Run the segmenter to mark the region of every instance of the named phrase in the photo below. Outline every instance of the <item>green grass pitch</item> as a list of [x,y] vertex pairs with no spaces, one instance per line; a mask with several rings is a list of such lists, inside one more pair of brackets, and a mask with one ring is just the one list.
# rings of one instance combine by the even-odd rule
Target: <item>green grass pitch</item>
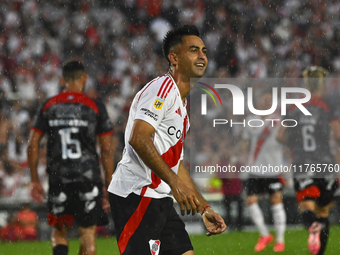
[[[255,253],[253,250],[258,237],[258,232],[230,232],[221,235],[209,237],[202,235],[192,235],[191,238],[196,255],[208,255],[215,254],[222,255],[227,254],[238,255],[258,254],[262,255],[277,254],[273,252],[273,244],[271,244],[263,251],[259,253]],[[18,242],[14,243],[0,243],[0,255],[37,255],[52,254],[51,248],[49,242]],[[278,254],[301,255],[308,255],[310,254],[307,249],[307,231],[302,229],[290,229],[286,231],[286,251]],[[115,237],[110,238],[97,238],[97,255],[119,255]],[[340,226],[333,226],[330,231],[330,237],[326,253],[328,255],[340,255]],[[79,254],[78,253],[79,240],[70,240],[69,253],[71,255]]]

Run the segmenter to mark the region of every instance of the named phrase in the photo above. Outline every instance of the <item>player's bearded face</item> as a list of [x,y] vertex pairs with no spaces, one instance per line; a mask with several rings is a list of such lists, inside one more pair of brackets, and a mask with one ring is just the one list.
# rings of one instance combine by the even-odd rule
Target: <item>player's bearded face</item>
[[202,77],[206,69],[208,61],[206,54],[207,52],[206,48],[203,42],[199,37],[195,36],[187,36],[182,39],[182,42],[180,52],[180,60],[178,66],[180,72],[185,74],[188,78],[198,78]]

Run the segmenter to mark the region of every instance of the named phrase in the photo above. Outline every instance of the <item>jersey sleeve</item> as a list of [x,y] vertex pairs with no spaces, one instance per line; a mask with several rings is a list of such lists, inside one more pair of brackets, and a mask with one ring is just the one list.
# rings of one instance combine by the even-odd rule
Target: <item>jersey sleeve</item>
[[96,134],[99,135],[104,135],[108,134],[113,133],[113,125],[108,115],[107,110],[105,106],[102,101],[96,100],[94,101],[96,102],[98,109],[99,113],[98,114],[98,121],[96,130]]
[[47,130],[48,126],[47,119],[45,119],[43,110],[45,103],[44,103],[40,105],[38,110],[34,118],[33,125],[32,124],[32,129],[41,133],[45,133]]
[[137,106],[136,110],[135,119],[139,119],[145,121],[151,125],[152,125],[156,130],[159,125],[164,117],[168,107],[170,100],[168,96],[165,100],[160,99],[152,89],[149,89],[145,91],[138,97],[140,98],[136,98],[137,102]]

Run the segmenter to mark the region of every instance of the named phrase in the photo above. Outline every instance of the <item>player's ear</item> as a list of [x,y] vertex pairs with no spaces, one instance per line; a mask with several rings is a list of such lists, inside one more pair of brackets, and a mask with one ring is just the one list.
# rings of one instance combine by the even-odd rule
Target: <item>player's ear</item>
[[89,75],[86,74],[82,75],[81,79],[84,85],[86,84],[88,77],[88,76]]
[[66,88],[66,83],[65,79],[61,77],[59,80],[60,81],[60,85],[64,88]]
[[170,53],[169,53],[168,57],[171,64],[172,65],[178,65],[178,55],[176,53],[172,52]]
[[80,78],[81,83],[82,87],[82,92],[85,88],[86,82],[87,82],[88,76],[87,74],[83,74]]

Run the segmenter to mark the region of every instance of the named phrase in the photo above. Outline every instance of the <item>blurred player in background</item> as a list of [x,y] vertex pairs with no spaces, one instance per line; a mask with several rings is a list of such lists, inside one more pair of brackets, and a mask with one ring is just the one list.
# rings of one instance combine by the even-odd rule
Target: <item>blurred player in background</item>
[[36,115],[31,132],[27,153],[31,176],[31,182],[32,186],[31,195],[36,202],[42,203],[45,195],[38,176],[37,169],[39,158],[39,144],[43,136],[47,135],[47,172],[49,176],[48,207],[48,224],[53,227],[51,241],[54,255],[66,255],[68,251],[67,228],[73,226],[74,219],[79,226],[80,244],[79,255],[96,255],[95,237],[96,225],[105,220],[106,215],[102,209],[109,210],[109,205],[107,195],[103,197],[103,184],[98,156],[96,150],[96,137],[99,140],[102,164],[105,171],[106,184],[110,181],[113,170],[113,153],[111,149],[111,136],[113,132],[113,128],[104,105],[101,101],[91,99],[82,93],[87,80],[87,74],[82,63],[78,61],[68,61],[63,65],[61,83],[65,90],[58,95],[47,100],[42,104]]
[[[340,142],[340,115],[339,110],[328,103],[322,98],[323,92],[324,79],[327,75],[327,71],[321,67],[314,66],[307,69],[303,72],[304,81],[307,88],[311,93],[311,97],[310,101],[302,105],[313,115],[306,115],[295,106],[290,108],[287,114],[287,119],[293,119],[298,122],[297,126],[286,128],[281,125],[277,137],[280,142],[286,143],[293,153],[292,165],[298,170],[294,172],[294,184],[296,192],[296,196],[302,217],[302,221],[304,225],[309,232],[308,245],[309,251],[313,254],[324,254],[329,234],[329,212],[334,202],[334,193],[338,186],[331,169],[335,162],[329,146],[329,140],[331,132],[336,140]],[[315,164],[315,169],[318,163],[322,166],[322,171],[311,171],[311,167],[307,168],[306,164]],[[323,172],[325,166],[327,171]]]
[[[269,232],[264,220],[264,217],[258,203],[258,196],[262,194],[269,193],[270,199],[271,207],[276,234],[276,242],[273,249],[276,253],[285,251],[284,235],[286,227],[286,214],[282,199],[282,191],[283,186],[279,178],[280,173],[274,172],[263,172],[259,171],[249,174],[246,184],[246,189],[247,195],[246,202],[250,216],[260,233],[260,237],[254,249],[257,252],[264,250],[268,244],[272,242],[274,238]],[[257,119],[261,120],[268,119],[276,119],[276,121],[264,121],[265,124],[260,127],[254,127],[246,126],[242,135],[244,146],[250,148],[248,166],[252,167],[257,166],[281,166],[283,157],[283,147],[276,139],[276,135],[279,125],[278,120],[281,118],[274,113],[269,116],[251,116],[251,119]],[[257,102],[257,110],[267,110],[271,108],[272,104],[272,97],[271,90],[265,89]]]
[[189,78],[200,78],[204,73],[208,62],[206,54],[207,50],[196,27],[185,25],[168,32],[163,41],[163,52],[170,65],[169,73],[154,79],[136,94],[131,106],[125,133],[125,148],[123,152],[123,156],[116,169],[109,187],[109,195],[113,218],[117,233],[117,238],[120,254],[129,255],[161,254],[166,255],[194,254],[192,245],[184,224],[173,207],[173,199],[169,196],[170,190],[179,204],[183,216],[186,211],[193,214],[200,212],[209,235],[221,233],[227,228],[221,216],[213,210],[197,190],[188,172],[182,164],[183,154],[183,143],[189,128],[189,121],[186,108],[186,97],[189,93],[193,85]]

